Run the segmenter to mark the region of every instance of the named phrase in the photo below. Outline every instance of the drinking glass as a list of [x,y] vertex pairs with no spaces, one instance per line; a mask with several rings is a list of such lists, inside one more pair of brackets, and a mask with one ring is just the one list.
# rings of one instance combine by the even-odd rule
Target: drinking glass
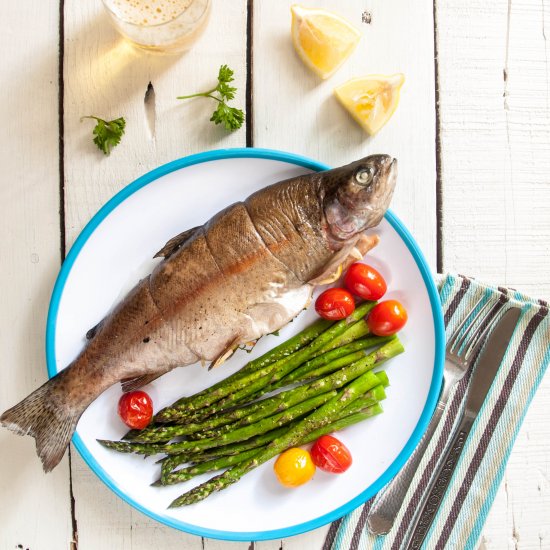
[[137,47],[153,52],[164,53],[181,53],[191,48],[206,26],[209,16],[211,5],[211,0],[103,0],[104,5],[110,17],[115,28],[126,38]]

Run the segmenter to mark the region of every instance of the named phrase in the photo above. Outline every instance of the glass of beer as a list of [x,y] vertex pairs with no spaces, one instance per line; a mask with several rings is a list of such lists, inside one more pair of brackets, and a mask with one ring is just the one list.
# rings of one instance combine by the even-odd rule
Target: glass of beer
[[189,50],[206,26],[211,8],[211,0],[103,0],[104,5],[110,17],[115,28],[134,45],[147,51],[161,53],[179,53]]

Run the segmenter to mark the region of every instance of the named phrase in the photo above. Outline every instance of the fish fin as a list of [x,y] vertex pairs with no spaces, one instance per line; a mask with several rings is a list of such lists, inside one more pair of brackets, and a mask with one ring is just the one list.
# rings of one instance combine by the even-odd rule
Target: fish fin
[[192,237],[195,232],[199,227],[199,226],[192,228],[187,230],[177,235],[169,240],[154,256],[154,258],[161,257],[168,258],[176,252],[188,239]]
[[365,235],[367,234],[361,234],[361,235],[353,248],[350,253],[344,261],[342,267],[344,271],[354,262],[362,260],[365,255],[373,248],[378,245],[380,239],[377,234]]
[[312,285],[319,285],[328,284],[329,282],[333,282],[342,274],[342,264],[348,256],[355,245],[356,241],[346,245],[334,255],[316,276],[307,282]]
[[248,352],[248,353],[252,351],[258,343],[261,337],[247,342],[244,342],[243,347],[244,345],[244,350]]
[[73,412],[62,410],[54,396],[58,379],[54,377],[19,403],[3,413],[0,417],[0,423],[19,435],[30,435],[35,437],[37,454],[41,459],[45,473],[51,471],[61,460],[73,434],[82,411]]
[[363,260],[364,256],[373,248],[378,245],[380,239],[378,235],[374,234],[370,235],[362,234],[361,235],[350,252],[341,265],[343,273],[355,262]]
[[330,284],[334,282],[339,279],[342,273],[343,269],[341,264],[336,267],[336,269],[331,273],[323,272],[320,276],[313,279],[308,284],[317,285],[325,285]]
[[152,382],[158,378],[163,375],[171,369],[170,369],[157,373],[148,374],[132,378],[125,379],[121,381],[121,387],[123,392],[128,392],[136,390]]
[[345,247],[334,256],[325,267],[321,273],[307,283],[314,285],[325,285],[335,282],[348,267],[353,263],[362,259],[367,252],[377,245],[380,239],[377,235],[369,235],[361,234],[355,242]]
[[231,341],[231,342],[220,354],[217,358],[212,361],[208,368],[208,370],[219,367],[234,353],[238,346],[240,342],[241,336],[239,335]]

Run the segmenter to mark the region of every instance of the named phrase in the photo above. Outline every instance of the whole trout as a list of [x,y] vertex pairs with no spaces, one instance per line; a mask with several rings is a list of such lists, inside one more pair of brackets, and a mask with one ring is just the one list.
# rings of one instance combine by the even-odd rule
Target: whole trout
[[219,366],[239,345],[255,340],[282,327],[308,305],[314,285],[334,280],[357,246],[363,254],[374,243],[362,233],[379,223],[388,207],[396,181],[396,161],[387,155],[373,155],[337,169],[297,177],[271,185],[224,209],[201,226],[190,229],[171,239],[156,255],[163,258],[150,275],[139,282],[115,308],[112,312],[87,334],[87,344],[75,360],[57,375],[0,417],[2,424],[21,435],[29,434],[35,437],[37,450],[45,471],[53,469],[61,459],[82,413],[105,389],[122,380],[125,391],[141,386],[178,366],[207,361]]

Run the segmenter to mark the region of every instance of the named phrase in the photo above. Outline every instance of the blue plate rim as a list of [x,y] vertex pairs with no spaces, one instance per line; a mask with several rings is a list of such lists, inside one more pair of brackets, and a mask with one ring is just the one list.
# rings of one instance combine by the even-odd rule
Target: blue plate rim
[[[361,493],[345,504],[328,513],[306,522],[275,530],[252,532],[240,532],[224,531],[196,526],[173,518],[159,515],[147,509],[124,493],[113,478],[101,467],[78,434],[74,434],[72,441],[84,460],[96,475],[116,494],[136,509],[159,522],[185,532],[204,537],[230,541],[257,541],[284,538],[300,534],[323,526],[342,517],[364,503],[392,479],[410,456],[426,429],[436,405],[443,375],[445,336],[441,304],[436,286],[425,258],[410,232],[393,212],[387,211],[385,218],[398,233],[411,253],[420,271],[429,296],[433,316],[435,337],[434,369],[427,399],[419,420],[404,448],[381,476]],[[66,281],[73,265],[87,240],[103,220],[124,200],[143,187],[167,174],[192,165],[218,160],[236,158],[255,158],[282,161],[316,171],[331,169],[328,165],[298,154],[270,149],[256,148],[232,148],[212,150],[187,156],[162,165],[134,180],[111,198],[91,219],[76,239],[65,259],[55,283],[48,311],[46,330],[46,357],[48,376],[52,377],[56,374],[55,347],[55,332],[60,301]]]

